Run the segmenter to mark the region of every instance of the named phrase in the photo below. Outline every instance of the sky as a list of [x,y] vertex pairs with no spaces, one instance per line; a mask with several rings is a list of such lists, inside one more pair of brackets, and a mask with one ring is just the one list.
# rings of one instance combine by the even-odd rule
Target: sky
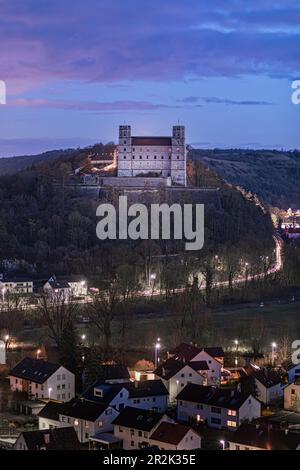
[[6,83],[6,104],[0,104],[0,156],[32,154],[51,149],[84,146],[99,142],[118,141],[118,124],[131,124],[133,135],[170,135],[172,125],[179,123],[186,125],[187,142],[197,148],[232,147],[289,149],[300,148],[300,107],[291,103],[291,82],[300,78],[300,4],[298,0],[125,0],[0,0],[0,80]]

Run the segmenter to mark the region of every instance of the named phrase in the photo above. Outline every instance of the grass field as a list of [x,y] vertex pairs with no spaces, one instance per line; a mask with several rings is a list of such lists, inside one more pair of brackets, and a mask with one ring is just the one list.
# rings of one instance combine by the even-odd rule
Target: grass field
[[[238,338],[241,346],[247,346],[250,335],[260,334],[258,326],[264,318],[264,343],[268,347],[271,341],[279,342],[284,336],[288,336],[290,340],[300,339],[300,302],[280,304],[273,302],[262,307],[258,306],[241,307],[221,310],[210,312],[208,319],[208,329],[210,337],[210,341],[221,344],[225,347],[232,347],[234,339]],[[156,314],[149,313],[139,314],[132,317],[128,327],[128,343],[130,348],[138,350],[152,350],[157,337],[161,338],[163,346],[170,347],[174,344],[174,332],[180,319],[177,315],[170,313]],[[45,329],[26,330],[20,335],[19,340],[25,343],[37,344],[45,339]],[[91,342],[99,341],[99,335],[95,328],[89,325],[78,325],[79,334],[85,333]],[[120,328],[120,324],[116,321],[113,328],[116,333]]]

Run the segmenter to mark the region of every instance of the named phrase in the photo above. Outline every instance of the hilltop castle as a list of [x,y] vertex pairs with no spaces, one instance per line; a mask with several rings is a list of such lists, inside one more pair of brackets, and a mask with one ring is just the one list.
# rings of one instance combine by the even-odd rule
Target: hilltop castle
[[131,126],[127,125],[119,125],[119,138],[117,164],[118,177],[155,176],[160,176],[164,178],[170,178],[172,184],[174,183],[178,185],[186,186],[186,159],[185,130],[184,126],[173,126],[172,136],[150,136],[131,136]]

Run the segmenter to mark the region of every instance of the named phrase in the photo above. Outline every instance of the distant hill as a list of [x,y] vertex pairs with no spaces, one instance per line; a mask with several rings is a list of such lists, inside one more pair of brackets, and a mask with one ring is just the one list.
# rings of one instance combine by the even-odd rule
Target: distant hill
[[45,152],[41,154],[33,155],[29,155],[13,157],[0,158],[0,175],[4,175],[13,174],[19,171],[29,168],[31,165],[39,163],[52,161],[59,158],[72,154],[75,151],[72,149],[65,150],[56,150]]
[[266,204],[275,207],[286,208],[291,207],[296,208],[300,207],[300,151],[292,151],[288,152],[271,150],[244,150],[238,149],[224,150],[218,149],[210,150],[190,149],[189,153],[189,157],[194,160],[200,160],[219,175],[223,179],[232,184],[241,186],[255,194]]

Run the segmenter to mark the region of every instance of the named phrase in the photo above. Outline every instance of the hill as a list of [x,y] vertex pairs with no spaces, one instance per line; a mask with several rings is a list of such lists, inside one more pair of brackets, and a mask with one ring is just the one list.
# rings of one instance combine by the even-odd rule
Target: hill
[[300,207],[300,151],[291,151],[287,152],[271,150],[251,150],[231,149],[227,150],[217,149],[210,150],[190,149],[189,155],[192,160],[200,160],[226,181],[232,184],[240,186],[255,194],[267,205],[275,207],[284,208],[292,207],[296,208]]

